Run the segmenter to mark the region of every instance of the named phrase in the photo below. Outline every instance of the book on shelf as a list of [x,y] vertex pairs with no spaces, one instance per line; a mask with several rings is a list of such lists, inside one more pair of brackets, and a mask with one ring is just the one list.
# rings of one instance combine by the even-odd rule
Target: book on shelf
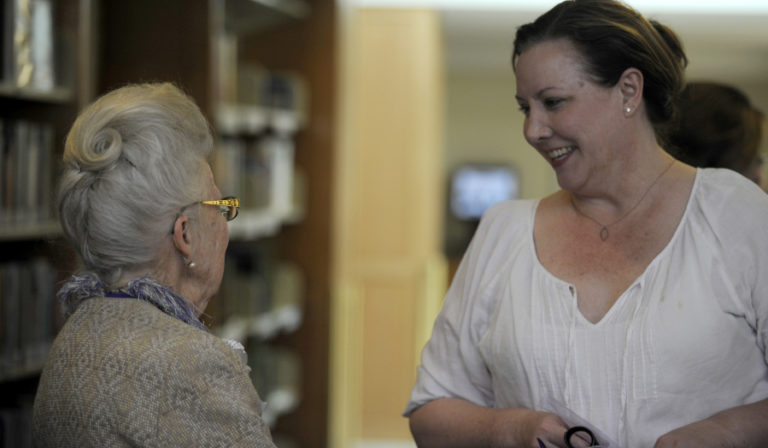
[[262,95],[268,110],[270,111],[270,125],[274,132],[283,135],[291,135],[298,131],[305,124],[308,105],[308,93],[302,77],[292,73],[275,72],[269,74],[263,86],[264,91]]
[[0,408],[0,447],[26,448],[33,446],[31,438],[32,430],[32,421],[34,397],[30,394],[23,394],[16,398],[15,403],[7,404],[6,407]]
[[237,37],[233,35],[225,33],[218,33],[214,39],[215,49],[214,55],[215,57],[213,74],[215,72],[215,97],[219,102],[226,103],[233,103],[237,102],[237,94],[238,44]]
[[12,219],[14,223],[19,224],[33,222],[31,218],[29,208],[26,202],[27,196],[27,189],[30,188],[29,168],[31,163],[30,159],[32,154],[35,150],[36,145],[32,145],[30,123],[25,121],[17,121],[12,128],[13,132],[12,141],[14,142],[15,162],[14,172],[16,177],[13,187],[12,209],[13,213]]
[[49,124],[20,120],[0,120],[0,228],[17,227],[37,224],[48,223],[53,219],[52,196],[54,152],[52,130]]
[[[296,74],[285,72],[271,72],[258,65],[245,63],[221,76],[219,90],[219,101],[216,108],[216,127],[222,135],[250,135],[275,134],[286,136],[294,135],[306,122],[308,99],[307,90],[302,78]],[[226,66],[234,66],[235,62],[229,61]],[[223,59],[232,59],[219,56]]]
[[29,0],[31,3],[31,19],[32,24],[31,41],[31,61],[33,69],[30,82],[30,86],[38,90],[48,91],[53,89],[55,85],[54,56],[54,36],[52,2],[51,0]]
[[42,367],[55,335],[58,309],[55,298],[55,286],[57,279],[57,270],[47,259],[36,258],[31,260],[10,262],[0,264],[0,378],[5,379],[27,375],[38,371]]
[[297,354],[285,348],[270,346],[260,342],[246,344],[246,350],[248,357],[248,363],[251,368],[251,379],[260,396],[267,404],[262,413],[262,417],[269,426],[273,427],[279,417],[292,411],[297,407],[301,399],[300,387],[301,383],[301,360]]
[[217,305],[218,313],[221,318],[221,325],[216,331],[223,337],[237,340],[244,344],[248,338],[267,340],[279,334],[293,332],[299,327],[303,319],[304,297],[304,275],[298,267],[290,263],[273,261],[260,246],[250,247],[230,246],[227,253],[226,267]]
[[291,139],[279,136],[270,136],[259,141],[259,149],[269,168],[269,183],[268,190],[269,194],[268,209],[282,220],[291,215],[293,208],[293,191],[294,183],[293,179],[294,169],[294,144]]
[[7,153],[9,147],[6,141],[7,134],[5,130],[7,126],[6,122],[0,117],[0,226],[2,226],[7,213],[5,205],[5,193],[8,174],[6,171],[6,161],[8,157],[6,153]]
[[234,195],[239,197],[242,205],[247,199],[244,195],[241,186],[241,169],[244,163],[246,146],[246,142],[244,140],[227,138],[218,141],[212,165],[214,177],[221,192],[225,195]]
[[[231,223],[230,230],[236,236],[241,233],[238,229],[245,229],[242,234],[268,235],[284,223],[292,221],[296,215],[296,195],[294,190],[297,185],[294,168],[294,142],[285,136],[271,135],[255,140],[240,139],[230,137],[220,139],[213,161],[214,177],[221,191],[228,195],[237,195],[241,202],[241,217]],[[263,231],[250,232],[252,226],[264,226]]]
[[55,66],[53,10],[53,0],[2,0],[2,23],[3,27],[2,40],[2,57],[3,63],[2,78],[3,82],[18,88],[46,91],[52,90],[55,86]]

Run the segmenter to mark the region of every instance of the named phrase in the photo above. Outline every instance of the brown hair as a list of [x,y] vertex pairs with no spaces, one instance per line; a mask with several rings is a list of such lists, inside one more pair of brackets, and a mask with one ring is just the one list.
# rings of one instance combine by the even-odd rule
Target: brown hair
[[751,104],[747,96],[735,87],[713,82],[690,82],[681,95],[679,120],[670,135],[670,152],[681,161],[697,167],[719,167],[728,168],[744,174],[753,167],[759,156],[759,149],[763,136],[765,120],[765,115]]
[[512,58],[513,69],[520,55],[534,45],[549,40],[566,39],[573,43],[581,55],[586,71],[596,83],[608,87],[615,86],[625,69],[633,67],[641,71],[644,77],[643,97],[646,102],[649,118],[659,136],[665,135],[665,125],[671,122],[675,116],[678,96],[684,85],[684,71],[687,61],[681,42],[672,30],[657,22],[648,20],[631,8],[617,1],[609,0],[568,0],[560,3],[532,22],[519,27],[516,33]]

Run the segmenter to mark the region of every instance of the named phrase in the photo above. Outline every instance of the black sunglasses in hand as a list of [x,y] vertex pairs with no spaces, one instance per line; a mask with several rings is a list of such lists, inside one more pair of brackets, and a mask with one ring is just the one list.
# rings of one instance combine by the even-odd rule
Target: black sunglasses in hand
[[570,428],[565,432],[564,439],[567,448],[576,448],[572,445],[571,440],[575,434],[581,434],[586,435],[590,438],[586,439],[589,444],[589,447],[599,446],[599,442],[591,430],[586,427],[582,426],[575,426]]
[[[589,438],[587,441],[590,447],[595,447],[599,446],[599,442],[591,430],[586,427],[582,426],[575,426],[568,429],[565,433],[564,438],[564,442],[567,448],[575,448],[571,441],[575,434],[582,433],[588,436]],[[543,441],[539,439],[537,439],[540,448],[547,448]]]

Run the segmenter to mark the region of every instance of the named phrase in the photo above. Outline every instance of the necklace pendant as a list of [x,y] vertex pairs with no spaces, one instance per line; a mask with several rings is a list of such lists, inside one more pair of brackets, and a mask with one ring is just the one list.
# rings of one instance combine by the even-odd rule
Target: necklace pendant
[[600,231],[600,238],[602,241],[606,241],[607,240],[609,236],[609,232],[607,227],[603,225]]

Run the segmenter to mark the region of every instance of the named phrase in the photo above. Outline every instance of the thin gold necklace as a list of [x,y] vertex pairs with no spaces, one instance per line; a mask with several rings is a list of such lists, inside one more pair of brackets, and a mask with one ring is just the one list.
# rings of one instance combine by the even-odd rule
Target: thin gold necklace
[[665,168],[649,186],[635,204],[623,215],[614,221],[608,224],[604,224],[593,217],[586,214],[579,209],[573,199],[573,195],[569,196],[571,204],[576,212],[580,215],[596,223],[600,228],[599,236],[602,241],[606,241],[609,236],[609,227],[613,226],[621,221],[631,214],[640,204],[644,199],[653,187],[669,170],[676,161],[674,158],[671,163]]

